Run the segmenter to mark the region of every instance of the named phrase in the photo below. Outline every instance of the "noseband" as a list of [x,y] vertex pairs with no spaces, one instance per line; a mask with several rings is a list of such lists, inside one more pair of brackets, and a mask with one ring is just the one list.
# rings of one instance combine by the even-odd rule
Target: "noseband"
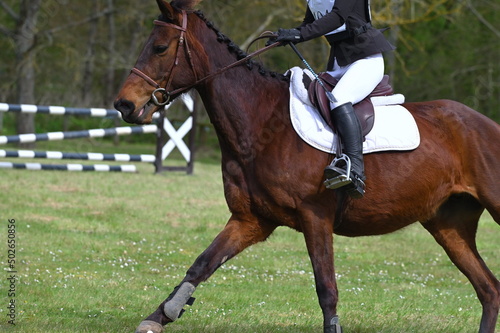
[[[187,25],[187,12],[182,9],[182,26],[177,25],[157,20],[154,20],[154,25],[168,27],[180,30],[180,35],[176,53],[176,57],[169,72],[170,74],[165,88],[162,88],[159,83],[158,83],[142,71],[134,67],[131,72],[142,78],[149,84],[155,88],[151,96],[151,101],[157,106],[163,106],[169,103],[172,95],[174,95],[185,92],[202,82],[219,74],[229,69],[237,66],[247,61],[251,58],[272,48],[281,44],[279,41],[256,51],[237,61],[210,74],[203,78],[198,80],[192,59],[191,53],[185,36]],[[179,61],[180,51],[183,45],[184,46],[189,63],[195,78],[195,82],[188,86],[171,91],[167,91],[167,89],[170,85],[174,76],[172,74]],[[156,96],[155,93],[161,93],[164,97],[166,101],[160,102]],[[162,82],[165,78],[166,74],[162,79]]]

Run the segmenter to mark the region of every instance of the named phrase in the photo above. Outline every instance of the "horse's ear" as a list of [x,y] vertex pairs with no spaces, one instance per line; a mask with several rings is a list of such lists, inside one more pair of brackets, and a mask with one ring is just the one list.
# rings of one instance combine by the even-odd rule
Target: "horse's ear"
[[174,15],[173,14],[173,9],[170,5],[170,4],[163,0],[156,0],[156,1],[161,12],[161,13],[169,19],[173,20]]

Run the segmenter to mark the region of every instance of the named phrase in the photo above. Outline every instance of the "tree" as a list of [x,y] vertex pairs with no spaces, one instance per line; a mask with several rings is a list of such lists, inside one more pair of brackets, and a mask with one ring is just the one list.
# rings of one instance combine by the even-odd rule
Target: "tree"
[[477,0],[473,7],[471,2],[460,3],[451,11],[452,7],[445,7],[449,12],[426,21],[417,21],[401,26],[401,34],[399,46],[397,53],[399,59],[397,85],[410,101],[447,98],[459,101],[496,120],[500,120],[500,111],[498,107],[500,96],[500,62],[499,32],[500,28],[500,4],[487,0]]
[[[111,13],[109,8],[98,11],[97,0],[89,4],[95,10],[87,17],[82,18],[78,10],[70,11],[69,0],[51,0],[43,2],[39,0],[22,0],[19,4],[9,3],[5,0],[0,0],[0,5],[12,27],[0,24],[0,30],[11,42],[11,46],[14,51],[15,59],[12,63],[15,70],[12,74],[16,78],[14,92],[15,97],[10,100],[20,104],[35,104],[41,99],[36,97],[35,86],[43,91],[45,87],[53,85],[59,73],[69,74],[57,69],[57,56],[46,57],[47,51],[54,52],[49,48],[54,45],[54,35],[59,34],[69,36],[74,44],[76,40],[70,31],[90,22],[93,33],[90,33],[88,50],[92,52],[97,32],[97,23],[98,18]],[[34,114],[17,114],[16,130],[18,134],[35,132]],[[89,86],[92,86],[93,66],[96,57],[92,54],[83,60],[87,60],[86,71],[83,76]],[[42,85],[37,83],[37,71],[43,73],[42,77],[52,79],[44,81]],[[72,18],[69,13],[77,13],[77,19]],[[84,99],[91,101],[92,97],[84,94]],[[83,4],[76,4],[80,10]],[[42,63],[48,65],[43,67]],[[112,4],[111,0],[107,2]]]
[[[41,0],[21,0],[18,14],[2,0],[0,4],[16,24],[14,30],[0,25],[0,30],[8,37],[14,40],[16,60],[17,96],[17,103],[35,103],[35,62],[36,52],[37,20],[40,8]],[[17,133],[34,133],[34,114],[18,114],[17,121]]]

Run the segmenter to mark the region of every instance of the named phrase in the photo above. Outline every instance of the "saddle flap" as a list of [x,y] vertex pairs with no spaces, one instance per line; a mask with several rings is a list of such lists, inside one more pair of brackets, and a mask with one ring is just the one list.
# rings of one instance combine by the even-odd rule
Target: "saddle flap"
[[320,113],[323,118],[329,126],[333,129],[335,128],[331,119],[330,112],[330,102],[325,92],[325,88],[329,90],[330,91],[334,88],[338,81],[327,73],[320,73],[319,77],[322,81],[325,87],[326,88],[322,87],[317,80],[313,80],[309,86],[308,91],[308,95],[310,100],[313,105]]

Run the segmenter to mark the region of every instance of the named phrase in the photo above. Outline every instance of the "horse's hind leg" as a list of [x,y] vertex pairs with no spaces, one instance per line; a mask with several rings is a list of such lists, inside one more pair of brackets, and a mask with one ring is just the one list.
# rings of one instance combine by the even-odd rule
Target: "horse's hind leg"
[[465,194],[452,197],[442,206],[435,217],[422,224],[434,237],[438,243],[442,246],[452,261],[469,280],[473,286],[482,305],[483,309],[479,332],[482,333],[494,333],[500,305],[500,283],[486,265],[478,253],[475,239],[479,218],[484,209],[476,200],[469,195]]
[[191,296],[198,284],[206,280],[225,262],[235,256],[249,246],[264,240],[277,228],[273,225],[262,223],[254,219],[247,219],[243,220],[232,217],[226,226],[218,235],[207,249],[196,259],[194,263],[188,270],[185,277],[179,285],[159,307],[145,320],[137,328],[136,333],[158,333],[163,332],[163,326],[170,322],[175,321],[182,313],[182,308],[189,303]]

